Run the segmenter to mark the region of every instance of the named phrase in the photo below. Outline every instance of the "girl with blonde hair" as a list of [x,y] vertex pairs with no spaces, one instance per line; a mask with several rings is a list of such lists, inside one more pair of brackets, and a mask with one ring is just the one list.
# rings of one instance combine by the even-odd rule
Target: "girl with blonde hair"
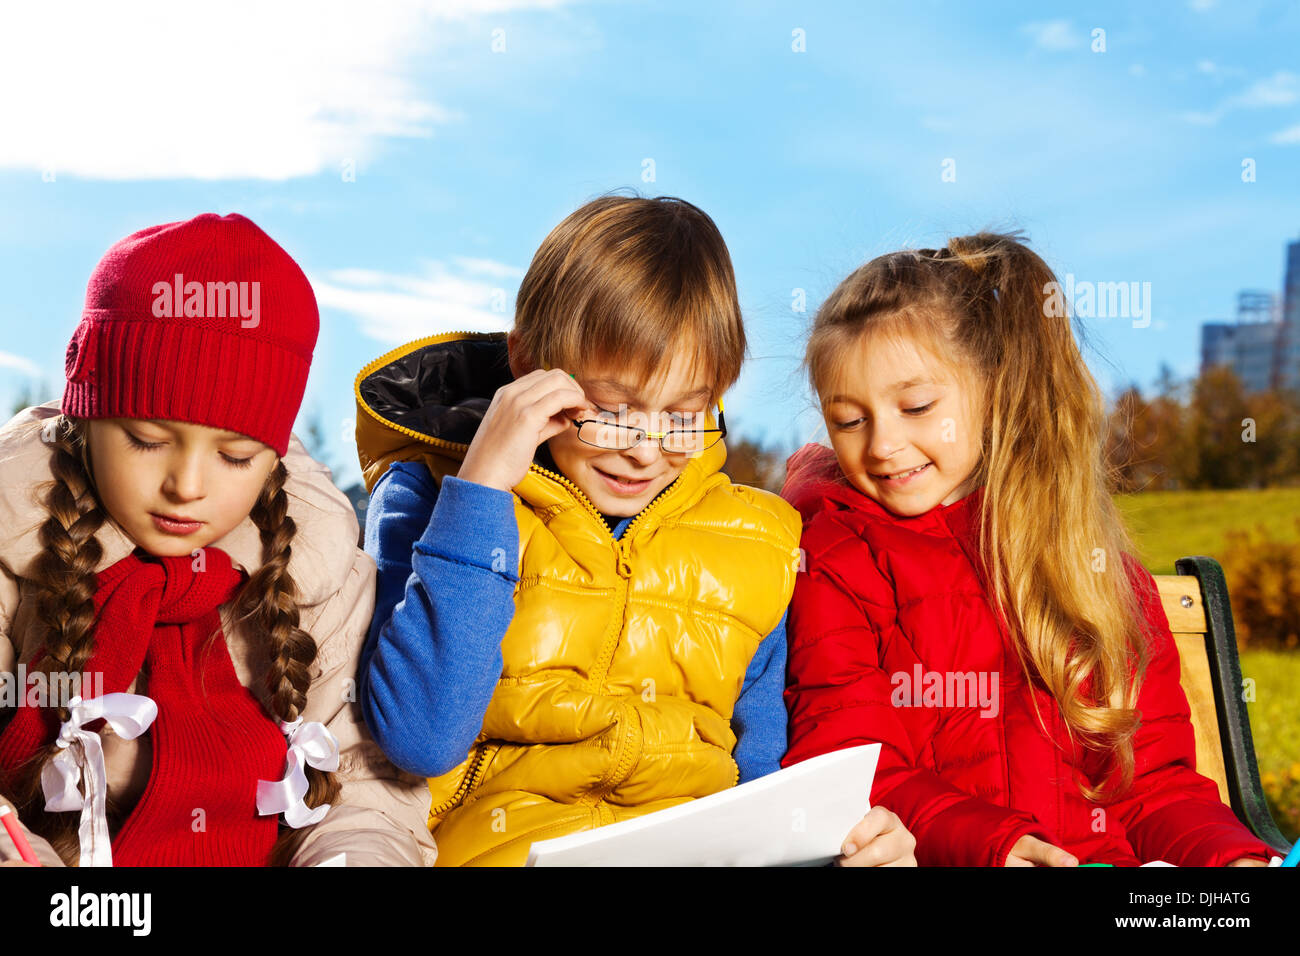
[[888,805],[916,837],[918,863],[965,865],[1073,865],[1079,863],[1261,864],[1271,855],[1219,800],[1216,786],[1194,770],[1194,740],[1175,647],[1152,577],[1139,563],[1112,500],[1103,454],[1104,400],[1080,353],[1050,268],[1015,235],[982,233],[953,239],[941,250],[905,250],[876,258],[842,281],[817,314],[805,357],[833,447],[808,445],[792,458],[784,496],[802,511],[807,573],[799,575],[789,614],[789,764],[853,744],[883,743],[871,800]]

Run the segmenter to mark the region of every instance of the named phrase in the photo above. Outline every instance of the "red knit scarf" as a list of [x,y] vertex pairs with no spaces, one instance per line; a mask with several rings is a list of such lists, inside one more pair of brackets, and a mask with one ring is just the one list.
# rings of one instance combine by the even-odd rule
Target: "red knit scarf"
[[[204,548],[199,571],[191,557],[155,557],[138,550],[96,575],[94,651],[85,668],[86,675],[103,673],[103,694],[126,691],[138,674],[142,680],[137,692],[153,698],[159,713],[148,732],[152,745],[152,765],[147,788],[111,843],[114,865],[266,865],[278,833],[277,817],[257,815],[255,799],[258,779],[277,780],[282,776],[286,751],[285,737],[249,691],[238,681],[220,625],[219,607],[233,597],[244,578],[223,550]],[[0,738],[0,768],[5,778],[58,734],[57,718],[51,708],[20,707]]]

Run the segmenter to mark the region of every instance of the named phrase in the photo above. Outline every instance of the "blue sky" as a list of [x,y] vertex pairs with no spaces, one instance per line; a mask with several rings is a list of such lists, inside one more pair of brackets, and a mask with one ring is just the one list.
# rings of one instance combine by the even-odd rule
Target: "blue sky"
[[[466,3],[70,3],[6,9],[0,39],[0,411],[28,388],[42,401],[61,395],[64,349],[77,323],[89,273],[110,244],[137,229],[210,211],[247,214],[287,249],[311,277],[322,308],[322,331],[299,424],[317,415],[330,445],[322,452],[342,485],[357,480],[351,383],[362,364],[405,341],[446,330],[508,328],[519,279],[543,236],[581,202],[618,187],[689,199],[714,217],[731,249],[751,338],[751,361],[727,400],[728,423],[753,438],[788,444],[813,438],[820,426],[797,366],[814,308],[847,273],[874,255],[992,226],[1022,228],[1054,268],[1081,281],[1150,283],[1151,324],[1104,316],[1090,320],[1090,365],[1109,392],[1128,380],[1150,385],[1163,362],[1183,376],[1196,372],[1200,322],[1231,317],[1238,289],[1279,289],[1286,242],[1300,238],[1300,11],[1296,2],[1032,3],[640,3],[479,0]],[[1254,182],[1243,182],[1244,160],[1254,160]],[[791,308],[801,288],[807,311]]]

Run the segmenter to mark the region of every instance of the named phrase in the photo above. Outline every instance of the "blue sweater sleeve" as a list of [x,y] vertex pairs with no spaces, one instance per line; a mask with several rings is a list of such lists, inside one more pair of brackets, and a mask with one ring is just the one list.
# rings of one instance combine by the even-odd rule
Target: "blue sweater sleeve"
[[787,747],[787,714],[783,698],[786,664],[786,614],[781,621],[761,643],[747,671],[741,693],[736,703],[732,720],[737,742],[733,756],[739,766],[740,784],[778,770]]
[[378,571],[375,612],[360,662],[359,689],[365,721],[377,743],[397,767],[421,776],[440,776],[461,763],[480,732],[484,715],[503,666],[500,644],[513,616],[519,551],[518,532],[511,494],[448,476],[438,489],[427,469],[420,463],[394,463],[375,486],[366,513],[365,551],[375,559]]

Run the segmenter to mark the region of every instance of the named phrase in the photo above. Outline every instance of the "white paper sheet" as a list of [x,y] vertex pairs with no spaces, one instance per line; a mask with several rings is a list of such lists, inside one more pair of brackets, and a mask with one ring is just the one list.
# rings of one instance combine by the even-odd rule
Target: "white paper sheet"
[[735,866],[822,865],[835,858],[851,829],[870,809],[869,798],[881,744],[871,744],[826,754],[719,793],[638,818],[533,844],[527,866]]
[[[1154,867],[1174,867],[1177,865],[1161,861],[1155,861],[1142,864],[1143,867],[1153,866]],[[1274,855],[1268,864],[1268,867],[1280,867],[1283,861],[1281,856]]]

